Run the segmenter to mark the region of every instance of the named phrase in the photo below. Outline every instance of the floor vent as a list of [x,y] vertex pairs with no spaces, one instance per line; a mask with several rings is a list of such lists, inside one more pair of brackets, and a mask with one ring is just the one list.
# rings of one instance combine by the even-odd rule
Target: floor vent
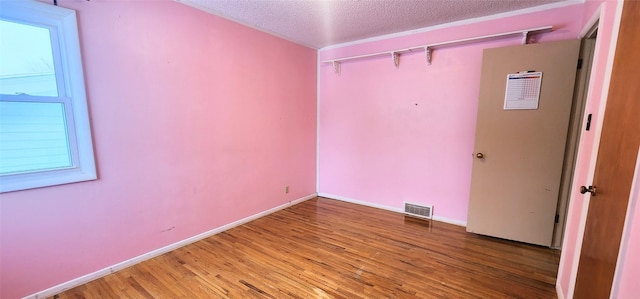
[[420,205],[412,203],[405,202],[404,209],[405,214],[421,218],[430,219],[432,219],[432,214],[433,206],[431,205]]

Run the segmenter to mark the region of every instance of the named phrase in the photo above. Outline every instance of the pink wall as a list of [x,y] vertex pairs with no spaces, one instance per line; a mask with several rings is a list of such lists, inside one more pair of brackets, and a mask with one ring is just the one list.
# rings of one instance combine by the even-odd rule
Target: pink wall
[[[69,1],[58,4],[77,10],[86,81],[99,177],[97,181],[2,194],[1,203],[1,298],[15,298],[31,294],[299,198],[315,193],[316,131],[316,51],[280,39],[171,1]],[[289,184],[291,192],[284,195],[284,186]]]
[[[59,5],[77,10],[86,80],[100,180],[96,181],[3,194],[0,200],[0,298],[12,298],[28,295],[315,192],[316,87],[314,51],[170,1],[132,2],[91,0],[85,1],[64,1]],[[421,54],[401,56],[401,66],[396,70],[389,57],[342,63],[342,75],[336,75],[330,66],[320,66],[320,108],[319,187],[317,191],[399,209],[404,200],[434,204],[434,215],[461,222],[466,220],[481,57],[483,48],[519,44],[517,39],[436,50],[432,66],[427,66]],[[580,5],[422,33],[319,52],[322,60],[551,24],[556,30],[539,38],[542,42],[576,37],[601,0]],[[616,1],[605,1],[587,110],[597,118],[601,90],[606,87],[604,75]],[[583,198],[574,193],[571,203],[558,284],[565,298],[572,279],[573,256],[579,253],[577,241]],[[638,221],[634,219],[625,267],[620,280],[620,295],[637,294],[637,285],[630,283],[640,267],[632,253],[640,251]],[[587,179],[594,137],[592,132],[583,134],[575,186]],[[290,194],[283,193],[285,184],[291,186]]]
[[[340,75],[335,74],[331,65],[320,66],[319,171],[319,193],[397,209],[401,208],[404,201],[433,204],[435,216],[466,224],[479,88],[482,50],[488,48],[520,44],[521,38],[512,39],[434,50],[432,66],[427,66],[423,53],[400,56],[400,68],[395,68],[390,57],[372,58],[342,63]],[[554,32],[535,37],[540,42],[577,38],[582,25],[583,5],[573,5],[546,11],[458,26],[334,49],[322,50],[319,55],[322,60],[389,50],[548,25],[554,25]]]

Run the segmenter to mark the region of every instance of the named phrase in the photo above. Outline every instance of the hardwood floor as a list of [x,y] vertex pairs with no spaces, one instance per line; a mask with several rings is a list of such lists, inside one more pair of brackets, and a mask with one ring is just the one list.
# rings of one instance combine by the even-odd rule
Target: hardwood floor
[[133,266],[57,295],[56,298],[556,298],[554,286],[560,252],[546,248],[466,233],[463,227],[433,221],[421,220],[378,209],[317,197]]

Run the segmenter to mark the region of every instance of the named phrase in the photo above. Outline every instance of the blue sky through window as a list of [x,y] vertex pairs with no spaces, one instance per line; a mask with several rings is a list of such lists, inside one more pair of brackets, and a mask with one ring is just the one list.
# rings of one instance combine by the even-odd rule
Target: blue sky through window
[[5,20],[0,20],[0,94],[25,94],[43,96],[58,96],[57,92],[51,40],[48,28],[22,24]]

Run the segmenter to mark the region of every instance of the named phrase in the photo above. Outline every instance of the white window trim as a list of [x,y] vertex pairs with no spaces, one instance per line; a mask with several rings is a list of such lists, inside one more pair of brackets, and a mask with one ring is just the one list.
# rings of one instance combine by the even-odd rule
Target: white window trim
[[76,15],[75,11],[45,3],[30,1],[0,1],[0,15],[2,19],[47,26],[57,31],[57,40],[52,41],[52,45],[59,44],[61,66],[56,71],[56,76],[62,75],[63,84],[58,84],[59,95],[70,98],[71,103],[71,115],[73,119],[68,124],[71,150],[76,156],[72,157],[74,165],[70,168],[0,176],[0,192],[6,192],[58,185],[97,179],[91,132],[89,118],[81,56]]

